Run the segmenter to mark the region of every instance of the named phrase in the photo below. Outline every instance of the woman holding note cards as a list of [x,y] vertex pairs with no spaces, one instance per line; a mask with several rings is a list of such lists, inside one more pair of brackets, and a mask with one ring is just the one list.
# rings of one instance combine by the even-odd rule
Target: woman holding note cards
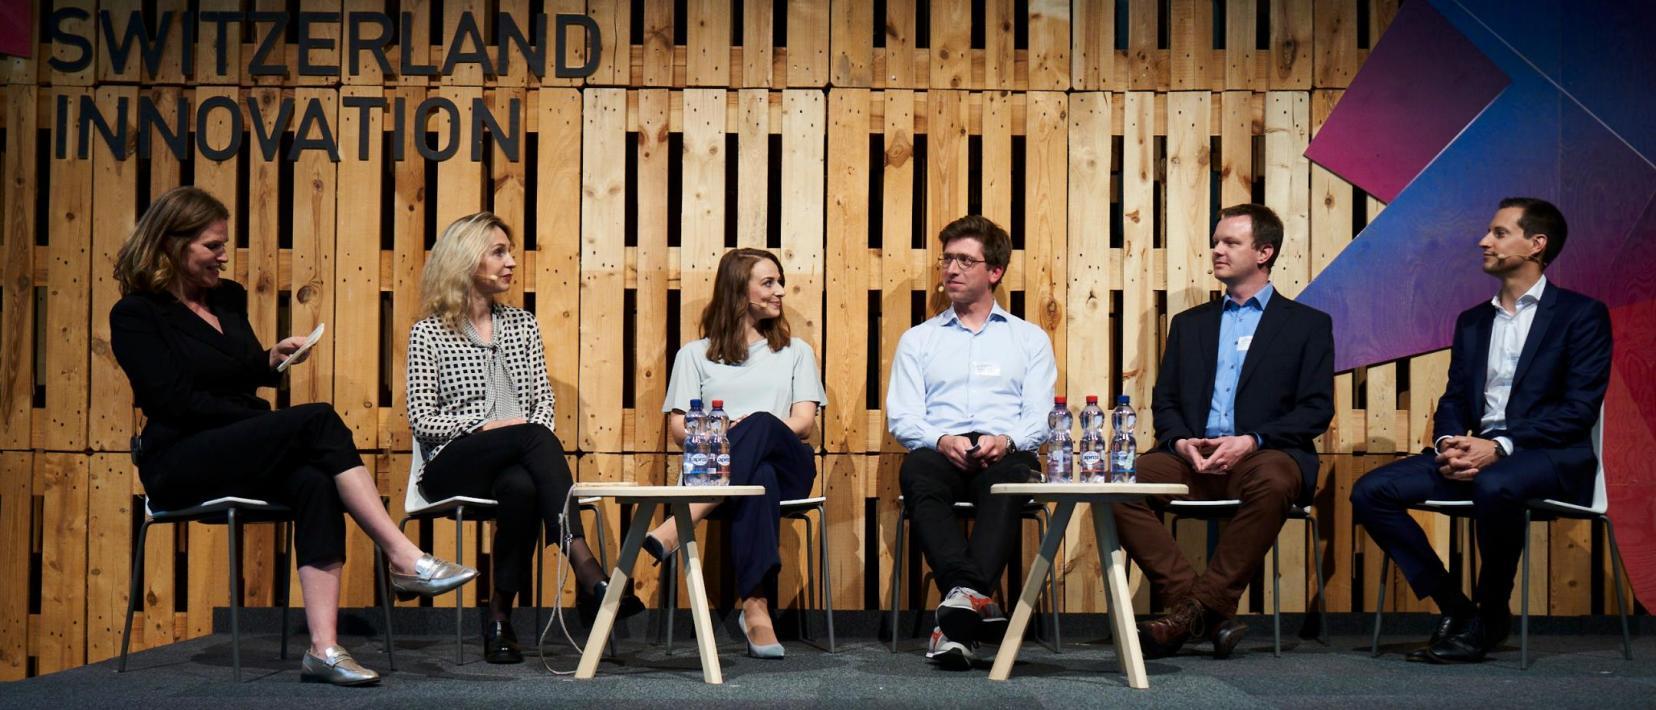
[[[533,314],[495,301],[510,289],[516,265],[508,226],[492,213],[482,212],[456,220],[445,229],[431,250],[421,281],[423,319],[415,323],[409,336],[407,366],[407,412],[424,465],[417,483],[428,501],[461,495],[498,500],[492,588],[483,623],[485,661],[515,664],[523,659],[509,618],[515,596],[528,594],[533,554],[542,528],[549,543],[567,538],[566,556],[577,579],[578,609],[589,625],[607,588],[605,574],[584,539],[579,514],[561,521],[573,481],[561,444],[553,432],[554,405],[540,332]],[[629,592],[619,610],[623,618],[643,611],[643,603]]]
[[386,554],[397,592],[436,596],[475,578],[476,570],[428,556],[399,532],[382,505],[374,479],[363,465],[350,431],[328,403],[310,403],[273,411],[255,390],[278,385],[284,365],[303,362],[308,338],[290,336],[266,351],[258,342],[247,317],[247,290],[220,276],[229,261],[228,211],[220,201],[200,189],[180,186],[155,199],[117,256],[115,276],[124,297],[111,310],[111,346],[148,421],[141,435],[133,439],[133,455],[153,510],[176,510],[227,496],[256,498],[286,505],[295,510],[295,551],[311,643],[303,661],[303,679],[355,686],[378,681],[378,674],[357,664],[336,640],[341,567],[346,554],[344,514],[348,512]]

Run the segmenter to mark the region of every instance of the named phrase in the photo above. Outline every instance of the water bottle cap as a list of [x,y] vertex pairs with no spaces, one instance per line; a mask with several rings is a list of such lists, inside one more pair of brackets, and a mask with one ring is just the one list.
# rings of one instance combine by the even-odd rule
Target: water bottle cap
[[723,409],[723,399],[712,399],[711,404],[712,408],[717,409]]
[[1098,404],[1098,395],[1087,395],[1085,399],[1087,404]]
[[1054,397],[1055,405],[1062,405],[1067,404],[1067,400],[1066,396],[1060,395]]
[[1126,405],[1130,403],[1130,395],[1119,395],[1117,398],[1117,405]]
[[702,410],[702,399],[690,399],[690,410]]

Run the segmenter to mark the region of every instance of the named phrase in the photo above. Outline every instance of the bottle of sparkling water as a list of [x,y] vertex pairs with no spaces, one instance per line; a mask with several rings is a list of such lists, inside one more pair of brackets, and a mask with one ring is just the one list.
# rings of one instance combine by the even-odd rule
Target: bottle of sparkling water
[[705,437],[708,443],[709,467],[706,485],[728,485],[730,477],[730,441],[728,437],[729,419],[723,407],[723,400],[713,399],[706,423],[706,432]]
[[1108,482],[1108,447],[1104,432],[1105,418],[1096,395],[1087,395],[1086,404],[1080,415],[1082,435],[1079,444],[1077,480],[1082,482],[1095,483]]
[[1064,483],[1071,482],[1074,476],[1073,459],[1074,455],[1073,446],[1074,442],[1071,432],[1072,417],[1065,396],[1056,396],[1054,408],[1049,412],[1048,421],[1047,453],[1043,462],[1043,481],[1050,483]]
[[692,399],[689,410],[685,413],[685,436],[682,448],[682,470],[680,484],[688,486],[704,485],[707,468],[707,448],[705,442],[705,431],[706,417],[700,399]]
[[1112,415],[1113,434],[1110,445],[1110,457],[1109,476],[1110,482],[1125,483],[1136,483],[1136,414],[1127,395],[1120,395]]

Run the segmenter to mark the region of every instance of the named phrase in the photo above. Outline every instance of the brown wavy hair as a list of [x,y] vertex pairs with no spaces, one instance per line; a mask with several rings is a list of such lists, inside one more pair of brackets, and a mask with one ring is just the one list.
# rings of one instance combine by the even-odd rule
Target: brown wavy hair
[[167,191],[153,201],[117,254],[114,273],[121,294],[166,292],[172,289],[178,277],[178,266],[188,245],[215,222],[229,219],[229,212],[222,202],[204,190],[191,186],[184,186]]
[[[726,253],[718,264],[712,298],[701,314],[701,335],[709,340],[708,357],[711,361],[729,365],[739,365],[746,361],[748,345],[745,341],[742,323],[748,308],[747,288],[753,267],[760,259],[767,259],[776,265],[781,286],[787,284],[779,259],[770,251],[748,248],[737,248]],[[789,345],[791,332],[785,314],[756,323],[756,327],[774,353]]]

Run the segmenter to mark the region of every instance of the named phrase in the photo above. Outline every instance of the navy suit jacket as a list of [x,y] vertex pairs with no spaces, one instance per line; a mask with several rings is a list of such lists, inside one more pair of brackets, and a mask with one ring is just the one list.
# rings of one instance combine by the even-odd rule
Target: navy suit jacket
[[[1278,292],[1268,301],[1243,364],[1233,408],[1236,434],[1258,434],[1263,440],[1262,449],[1278,449],[1289,455],[1300,467],[1304,483],[1303,495],[1308,499],[1315,491],[1319,466],[1314,440],[1326,430],[1334,414],[1332,395],[1334,348],[1330,315],[1295,301]],[[1155,434],[1160,447],[1171,452],[1176,440],[1204,436],[1214,388],[1223,304],[1222,299],[1179,312],[1172,320],[1153,396]]]
[[1573,488],[1590,483],[1596,468],[1591,431],[1598,420],[1611,369],[1612,339],[1609,312],[1604,303],[1549,282],[1543,292],[1520,356],[1506,410],[1506,429],[1481,433],[1488,354],[1497,307],[1487,301],[1461,313],[1456,322],[1447,387],[1436,409],[1434,438],[1471,434],[1484,437],[1507,436],[1518,450],[1544,449],[1561,471],[1574,479],[1566,483]]

